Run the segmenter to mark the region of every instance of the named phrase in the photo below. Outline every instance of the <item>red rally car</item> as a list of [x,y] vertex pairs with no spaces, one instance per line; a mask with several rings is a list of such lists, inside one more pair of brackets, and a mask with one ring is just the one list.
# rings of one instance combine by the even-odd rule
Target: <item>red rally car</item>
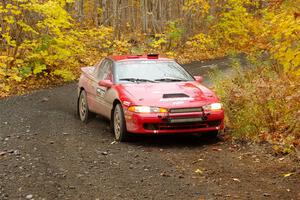
[[199,76],[193,77],[182,67],[178,63],[171,59],[163,58],[156,54],[152,54],[141,56],[115,56],[107,57],[93,67],[83,67],[78,86],[78,114],[81,121],[86,122],[91,115],[95,113],[104,116],[110,120],[115,137],[117,141],[125,141],[130,133],[147,134],[173,134],[177,133],[190,134],[207,133],[215,136],[224,129],[224,111],[218,97],[210,90],[201,84],[203,78]]

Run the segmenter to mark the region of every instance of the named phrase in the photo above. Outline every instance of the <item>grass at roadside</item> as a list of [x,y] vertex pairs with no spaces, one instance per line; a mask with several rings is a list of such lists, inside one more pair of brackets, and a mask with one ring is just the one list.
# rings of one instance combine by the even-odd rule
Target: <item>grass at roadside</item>
[[299,76],[288,75],[277,70],[275,65],[270,62],[262,62],[258,65],[252,64],[242,68],[238,62],[233,62],[233,66],[234,72],[231,78],[225,79],[221,76],[219,72],[215,72],[212,76],[215,84],[215,90],[220,97],[224,105],[226,114],[226,120],[227,126],[233,130],[232,133],[234,138],[258,141],[266,141],[272,144],[275,151],[282,153],[288,153],[299,150],[300,146],[300,94],[299,90],[300,86],[300,80]]

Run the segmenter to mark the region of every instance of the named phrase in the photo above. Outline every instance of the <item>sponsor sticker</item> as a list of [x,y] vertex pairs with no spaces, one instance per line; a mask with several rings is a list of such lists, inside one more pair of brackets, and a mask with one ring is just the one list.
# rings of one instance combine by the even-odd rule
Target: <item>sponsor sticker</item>
[[127,101],[123,101],[123,105],[128,106],[130,106],[131,103]]

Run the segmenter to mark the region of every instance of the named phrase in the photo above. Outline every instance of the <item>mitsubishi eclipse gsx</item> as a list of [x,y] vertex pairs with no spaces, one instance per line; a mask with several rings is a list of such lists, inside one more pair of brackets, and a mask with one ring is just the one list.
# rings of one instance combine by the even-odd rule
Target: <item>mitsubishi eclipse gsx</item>
[[111,56],[104,59],[93,67],[83,67],[81,76],[78,85],[78,100],[77,107],[80,120],[86,123],[93,113],[101,115],[110,120],[113,132],[117,141],[126,141],[130,133],[141,134],[174,134],[178,133],[187,134],[200,134],[204,133],[216,137],[218,133],[224,129],[224,111],[218,97],[209,89],[200,83],[203,81],[201,76],[192,76],[174,60],[161,57],[157,54],[149,54],[141,56]]

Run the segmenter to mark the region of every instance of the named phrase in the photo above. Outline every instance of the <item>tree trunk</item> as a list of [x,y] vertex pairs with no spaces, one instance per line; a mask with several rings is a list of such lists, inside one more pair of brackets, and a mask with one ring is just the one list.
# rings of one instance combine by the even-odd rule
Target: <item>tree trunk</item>
[[77,16],[79,22],[82,22],[84,18],[84,0],[77,0],[76,2]]
[[147,12],[148,14],[147,4],[147,0],[141,0],[141,5],[142,21],[142,29],[143,33],[149,34],[148,33],[148,19]]
[[94,12],[94,18],[93,16],[94,20],[94,23],[97,28],[99,25],[99,18],[98,13],[99,5],[100,1],[99,3],[100,0],[94,0],[94,10],[93,8]]
[[107,0],[103,0],[101,1],[102,11],[102,17],[101,24],[103,25],[107,25],[108,21],[108,15],[107,8],[108,10],[107,5]]

